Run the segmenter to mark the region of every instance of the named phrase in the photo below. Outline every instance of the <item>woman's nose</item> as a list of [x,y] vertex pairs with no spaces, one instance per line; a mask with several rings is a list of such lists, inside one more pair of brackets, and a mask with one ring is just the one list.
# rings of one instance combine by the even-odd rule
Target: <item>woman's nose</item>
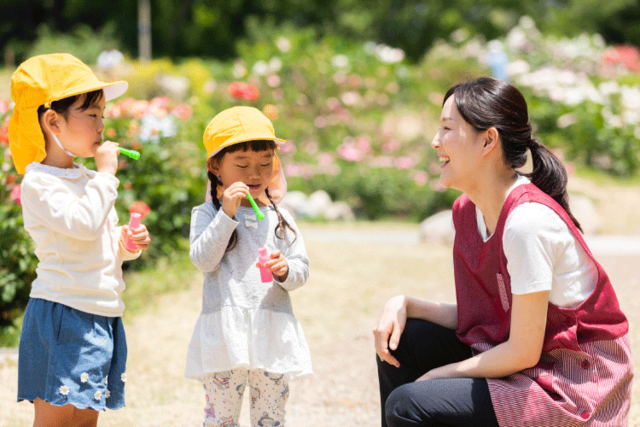
[[440,147],[440,142],[441,144],[440,138],[440,134],[438,131],[434,137],[431,143],[432,148],[436,149]]

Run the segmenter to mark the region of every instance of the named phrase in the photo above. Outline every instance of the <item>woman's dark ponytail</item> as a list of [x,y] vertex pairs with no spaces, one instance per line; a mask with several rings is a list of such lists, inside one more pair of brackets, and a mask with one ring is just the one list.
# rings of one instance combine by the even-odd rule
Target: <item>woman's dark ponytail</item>
[[533,138],[529,147],[532,157],[533,169],[531,173],[525,174],[531,181],[536,186],[555,200],[567,213],[577,228],[583,233],[581,226],[570,210],[569,201],[567,190],[568,177],[565,167],[555,155],[543,145]]
[[565,210],[577,228],[582,231],[581,226],[571,212],[568,201],[567,184],[568,179],[566,170],[558,158],[542,144],[532,137],[532,131],[526,102],[522,94],[513,86],[503,81],[487,77],[483,77],[474,81],[466,82],[453,87],[446,93],[443,105],[450,96],[455,95],[455,104],[462,117],[478,131],[484,131],[492,127],[498,130],[505,163],[515,170],[525,165],[527,158],[527,149],[532,153],[533,171],[526,175],[538,188],[551,197]]

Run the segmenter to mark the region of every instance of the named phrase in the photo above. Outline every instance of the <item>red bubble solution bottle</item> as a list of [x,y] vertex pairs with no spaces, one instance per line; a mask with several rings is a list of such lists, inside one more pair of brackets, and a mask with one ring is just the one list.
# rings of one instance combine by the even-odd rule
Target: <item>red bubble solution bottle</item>
[[269,261],[269,256],[267,248],[263,247],[258,250],[259,254],[259,259],[258,259],[260,266],[261,281],[264,283],[271,282],[273,278],[271,271],[267,268],[263,267],[265,262]]
[[[131,231],[135,230],[140,224],[141,217],[141,213],[135,213],[135,212],[130,214],[130,221],[128,226]],[[137,251],[138,249],[136,244],[127,237],[125,244],[125,248],[130,251]]]

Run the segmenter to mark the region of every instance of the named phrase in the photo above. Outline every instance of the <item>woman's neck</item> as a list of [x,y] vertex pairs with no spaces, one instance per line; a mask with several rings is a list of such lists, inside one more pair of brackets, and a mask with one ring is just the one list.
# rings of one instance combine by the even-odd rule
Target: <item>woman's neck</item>
[[506,173],[500,174],[492,174],[486,179],[479,179],[476,186],[465,193],[469,198],[478,208],[482,212],[487,230],[487,235],[491,235],[495,231],[503,205],[508,195],[509,190],[517,180],[518,175],[512,169]]

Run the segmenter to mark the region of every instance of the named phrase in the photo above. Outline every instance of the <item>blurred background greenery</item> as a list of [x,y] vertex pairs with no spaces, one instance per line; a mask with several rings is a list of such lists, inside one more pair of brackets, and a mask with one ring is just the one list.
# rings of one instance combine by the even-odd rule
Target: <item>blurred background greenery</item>
[[[205,152],[201,142],[205,125],[218,111],[236,105],[255,105],[273,121],[277,134],[288,141],[279,152],[290,189],[309,194],[324,189],[332,200],[346,202],[358,219],[419,221],[451,205],[458,193],[438,186],[439,165],[429,144],[437,129],[443,94],[450,85],[486,74],[509,80],[525,93],[538,140],[555,149],[570,171],[630,183],[639,183],[640,141],[640,0],[538,0],[526,2],[506,0],[434,0],[430,1],[372,0],[225,0],[138,0],[3,0],[0,11],[0,186],[0,346],[15,343],[36,264],[31,241],[23,230],[19,195],[21,178],[12,167],[6,129],[13,105],[10,96],[10,76],[18,63],[36,54],[68,51],[90,65],[103,80],[125,79],[131,84],[126,96],[107,105],[105,137],[142,152],[141,160],[133,161],[122,156],[118,176],[122,182],[116,207],[123,223],[132,209],[148,212],[144,220],[155,242],[139,261],[127,264],[128,270],[170,261],[186,251],[191,208],[203,202],[206,183]],[[144,58],[140,35],[149,35],[151,58]],[[149,32],[138,10],[149,4]]]

